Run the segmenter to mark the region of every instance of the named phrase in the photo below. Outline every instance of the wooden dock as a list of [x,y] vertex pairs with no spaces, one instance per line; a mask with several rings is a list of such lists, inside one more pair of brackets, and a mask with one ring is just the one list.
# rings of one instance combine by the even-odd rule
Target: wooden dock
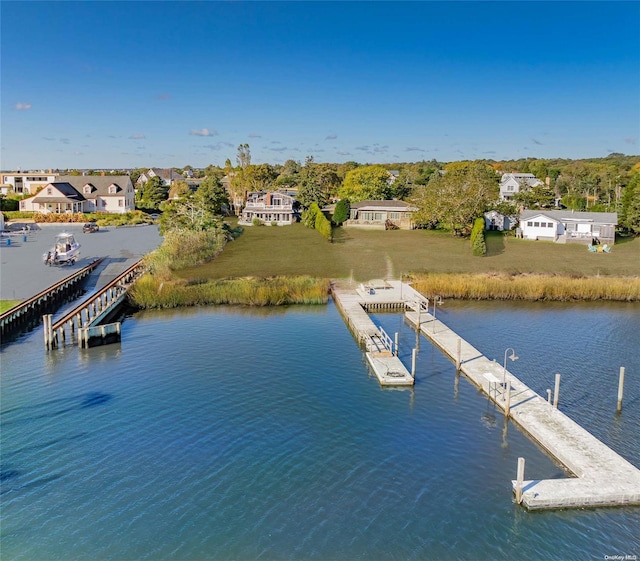
[[64,345],[68,334],[69,340],[73,340],[77,332],[76,340],[79,346],[86,348],[120,341],[121,331],[119,322],[108,324],[104,324],[126,298],[128,289],[132,284],[144,271],[142,258],[128,268],[100,290],[81,303],[53,324],[51,315],[43,315],[44,331],[44,341],[47,349],[52,349]]
[[563,479],[512,481],[515,497],[521,496],[521,503],[529,509],[577,508],[626,505],[640,505],[640,470],[611,449],[563,413],[524,384],[501,365],[489,359],[429,313],[422,313],[418,321],[418,312],[408,311],[405,315],[409,322],[420,327],[421,332],[455,362],[461,372],[488,396],[507,416],[521,427],[526,433],[575,477]]
[[382,386],[413,386],[414,378],[397,356],[397,343],[380,327],[376,327],[366,310],[388,311],[392,310],[403,311],[407,308],[407,302],[428,301],[408,285],[395,281],[385,281],[384,284],[374,286],[362,285],[352,289],[332,282],[332,295],[348,326],[358,342],[364,349],[368,365]]
[[69,300],[76,297],[81,293],[83,284],[89,275],[103,262],[104,258],[99,258],[74,273],[0,315],[0,338],[3,342],[15,336],[21,332],[26,331],[38,325],[44,313],[52,313]]

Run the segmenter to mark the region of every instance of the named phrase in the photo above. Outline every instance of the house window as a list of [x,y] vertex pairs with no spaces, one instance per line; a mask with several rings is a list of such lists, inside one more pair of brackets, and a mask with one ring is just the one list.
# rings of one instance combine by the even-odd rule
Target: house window
[[116,194],[117,190],[117,186],[113,184],[111,185],[110,185],[108,190],[109,194]]
[[118,205],[119,207],[123,207],[124,205],[124,201],[121,199],[118,200]]
[[528,227],[532,227],[533,226],[533,222],[532,221],[528,221],[527,224]]
[[374,218],[374,220],[378,221],[382,221],[384,219],[383,215],[384,217],[383,213],[375,213]]
[[533,226],[535,227],[539,227],[540,223],[539,225],[539,222],[534,222]]
[[91,186],[89,185],[85,185],[83,188],[83,193],[86,194],[90,194],[91,192]]
[[389,218],[392,219],[401,219],[402,216],[400,212],[390,212],[389,214]]
[[48,188],[47,189],[47,195],[52,195],[52,188],[50,187]]

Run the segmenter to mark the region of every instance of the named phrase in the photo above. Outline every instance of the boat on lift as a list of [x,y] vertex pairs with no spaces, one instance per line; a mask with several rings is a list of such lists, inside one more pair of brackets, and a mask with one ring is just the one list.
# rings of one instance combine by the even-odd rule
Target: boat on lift
[[74,235],[64,231],[56,236],[53,248],[43,255],[43,258],[45,265],[73,265],[77,260],[80,254],[80,245],[75,239]]

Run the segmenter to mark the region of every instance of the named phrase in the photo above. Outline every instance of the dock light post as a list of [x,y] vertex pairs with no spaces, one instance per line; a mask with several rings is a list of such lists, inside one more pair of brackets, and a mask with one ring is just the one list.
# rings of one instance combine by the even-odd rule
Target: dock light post
[[510,350],[511,352],[511,356],[507,357],[513,361],[518,360],[519,357],[515,354],[515,350],[512,348],[507,348],[505,351],[504,355],[503,370],[503,377],[502,386],[506,388],[506,367],[507,355]]
[[436,295],[433,299],[433,316],[432,333],[435,333],[436,311],[436,306],[438,305],[442,305],[444,301],[443,300],[440,296]]

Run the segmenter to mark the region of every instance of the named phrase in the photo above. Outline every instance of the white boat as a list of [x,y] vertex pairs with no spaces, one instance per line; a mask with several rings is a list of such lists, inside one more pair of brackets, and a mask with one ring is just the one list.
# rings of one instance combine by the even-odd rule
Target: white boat
[[74,235],[70,233],[61,233],[56,236],[53,248],[44,254],[43,258],[45,265],[57,265],[74,264],[78,258],[80,253],[80,245],[75,239]]

